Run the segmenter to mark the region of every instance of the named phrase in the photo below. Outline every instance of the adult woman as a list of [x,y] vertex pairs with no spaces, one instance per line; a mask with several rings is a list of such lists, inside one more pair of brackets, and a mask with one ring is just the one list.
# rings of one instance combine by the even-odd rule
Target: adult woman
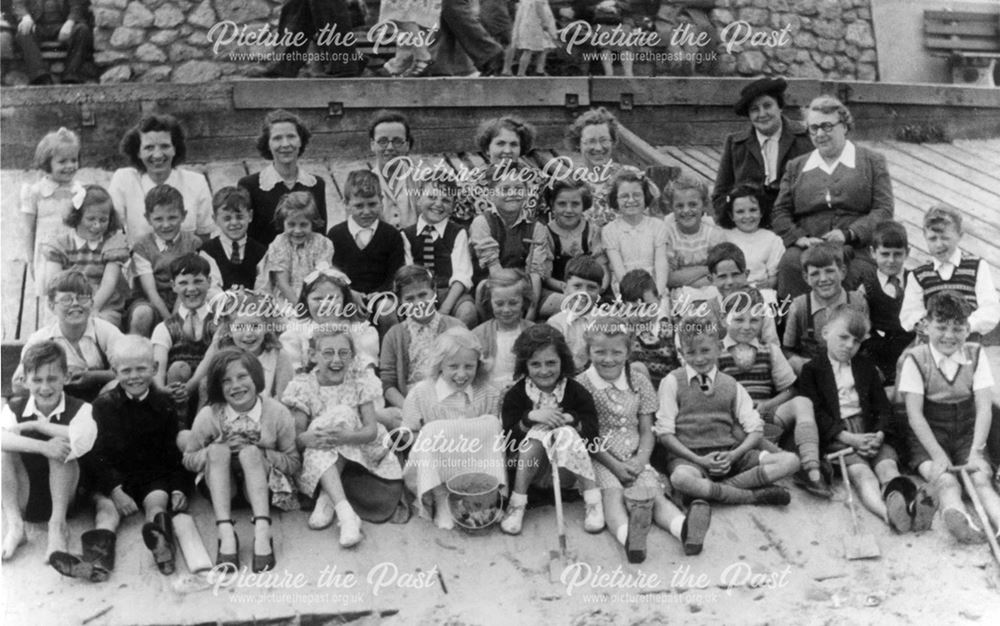
[[822,241],[844,244],[848,268],[845,287],[855,289],[864,275],[874,271],[874,266],[865,251],[875,224],[893,217],[894,202],[891,181],[884,156],[853,144],[846,136],[853,126],[853,117],[845,105],[832,96],[820,96],[810,103],[806,116],[806,124],[815,150],[790,162],[781,181],[779,193],[772,212],[772,228],[783,240],[787,249],[779,264],[777,289],[779,299],[804,293],[808,290],[803,277],[799,259],[803,250]]
[[249,191],[253,218],[248,230],[248,237],[268,246],[282,229],[274,223],[275,211],[279,201],[285,195],[294,191],[309,191],[315,199],[321,223],[313,226],[316,232],[326,233],[327,213],[324,180],[307,172],[299,164],[299,159],[308,144],[311,134],[299,117],[286,110],[280,109],[269,112],[265,117],[257,143],[258,153],[272,162],[259,172],[242,178],[237,184]]
[[124,135],[120,144],[120,151],[133,165],[115,170],[108,187],[113,204],[125,229],[130,246],[152,230],[145,218],[145,196],[154,186],[166,184],[177,189],[183,197],[186,214],[181,228],[207,239],[215,230],[209,185],[202,174],[177,167],[186,157],[185,133],[177,119],[169,115],[152,114],[144,117]]
[[[567,128],[565,141],[568,148],[580,155],[574,176],[581,176],[591,190],[593,204],[587,215],[593,222],[602,227],[616,218],[618,213],[609,206],[608,199],[612,179],[623,169],[630,169],[639,172],[636,168],[618,163],[612,158],[618,141],[618,121],[607,109],[602,107],[584,112]],[[656,208],[659,204],[660,190],[653,185],[653,202],[649,205]]]
[[[535,128],[530,124],[514,116],[505,116],[486,120],[479,125],[476,135],[476,142],[478,149],[485,157],[488,165],[501,164],[505,160],[511,162],[520,160],[532,151],[536,134]],[[490,201],[485,190],[490,186],[489,182],[473,176],[465,179],[470,181],[456,205],[452,220],[463,225],[470,223],[473,218],[488,208]],[[542,180],[542,174],[534,165],[524,162],[531,175],[528,184],[526,210],[530,216],[535,216],[540,207],[540,187]]]
[[737,115],[750,118],[751,127],[727,136],[712,194],[716,223],[723,223],[728,194],[739,183],[753,183],[762,187],[763,193],[760,198],[763,228],[769,226],[771,212],[787,162],[812,150],[806,128],[800,123],[789,119],[782,113],[785,105],[784,96],[788,82],[780,78],[763,78],[753,82],[742,90],[734,109]]

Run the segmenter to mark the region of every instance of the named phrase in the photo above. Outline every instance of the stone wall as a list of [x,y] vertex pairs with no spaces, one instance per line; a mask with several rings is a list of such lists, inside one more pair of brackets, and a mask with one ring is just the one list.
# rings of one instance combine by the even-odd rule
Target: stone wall
[[731,54],[723,53],[722,64],[734,70],[725,74],[752,75],[763,73],[805,78],[833,78],[877,81],[877,56],[871,16],[871,0],[718,0],[710,18],[721,29],[741,20],[756,28],[779,29],[789,26],[790,45],[771,46],[736,46]]
[[[662,45],[672,52],[699,52],[698,60],[645,64],[637,64],[637,73],[660,75],[754,76],[762,73],[807,78],[877,80],[877,58],[869,0],[662,0],[658,16],[652,23]],[[91,0],[95,19],[95,60],[103,69],[101,82],[207,82],[241,75],[261,62],[252,60],[234,61],[229,54],[272,51],[270,47],[229,44],[216,53],[208,33],[216,24],[228,20],[253,32],[267,24],[273,31],[282,0]],[[704,32],[707,41],[670,42],[672,37],[687,24],[689,38]],[[742,43],[735,41],[744,35],[748,38]]]
[[95,24],[95,62],[103,68],[101,83],[134,81],[151,82],[208,82],[241,74],[258,63],[250,61],[232,61],[228,54],[258,51],[252,46],[226,46],[217,56],[208,35],[211,28],[221,21],[228,20],[252,30],[268,24],[274,28],[282,0],[91,0]]

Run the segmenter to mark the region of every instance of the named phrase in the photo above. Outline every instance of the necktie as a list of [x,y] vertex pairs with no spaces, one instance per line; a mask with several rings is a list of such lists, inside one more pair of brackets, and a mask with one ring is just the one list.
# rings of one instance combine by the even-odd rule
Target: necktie
[[891,287],[891,293],[889,289],[886,290],[887,295],[889,295],[894,299],[898,299],[902,294],[902,290],[900,281],[897,276],[889,276],[887,283],[887,287]]
[[191,310],[188,313],[185,323],[185,333],[191,340],[198,340],[197,334],[196,315],[195,311]]
[[242,260],[240,250],[240,245],[238,241],[234,241],[232,245],[231,263],[236,265],[241,264]]
[[422,265],[430,270],[434,270],[434,263],[435,259],[434,248],[434,228],[428,224],[422,231],[423,240],[422,257]]
[[356,243],[361,250],[365,249],[370,242],[373,237],[373,232],[371,228],[365,228],[358,232],[355,238]]
[[703,393],[708,393],[710,389],[709,377],[705,374],[699,374],[699,382],[700,388]]

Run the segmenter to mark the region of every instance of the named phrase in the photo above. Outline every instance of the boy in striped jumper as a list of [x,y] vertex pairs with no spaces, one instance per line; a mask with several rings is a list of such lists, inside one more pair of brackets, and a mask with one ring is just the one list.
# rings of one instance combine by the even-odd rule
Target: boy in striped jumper
[[927,300],[936,293],[947,290],[957,291],[972,309],[968,321],[970,333],[986,334],[993,330],[1000,321],[1000,302],[988,266],[984,260],[963,254],[958,247],[962,234],[962,218],[958,211],[951,207],[941,205],[930,208],[924,219],[924,233],[933,260],[914,269],[905,290],[900,313],[900,324],[905,331],[920,331],[927,312]]
[[[819,437],[812,402],[803,396],[797,396],[795,387],[796,377],[779,346],[762,340],[763,323],[771,312],[758,289],[748,288],[727,299],[725,305],[727,333],[722,342],[722,353],[719,359],[719,370],[731,376],[746,389],[754,403],[754,407],[766,423],[776,425],[783,433],[794,428],[794,440],[798,450],[803,470],[795,475],[796,483],[817,497],[829,499],[833,493],[821,478],[819,456]],[[762,447],[773,452],[780,449],[764,439]]]

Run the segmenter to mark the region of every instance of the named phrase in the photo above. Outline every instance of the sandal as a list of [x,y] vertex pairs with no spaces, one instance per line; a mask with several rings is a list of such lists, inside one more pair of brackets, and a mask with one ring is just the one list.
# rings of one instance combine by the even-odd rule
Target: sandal
[[402,72],[400,76],[404,78],[423,77],[429,75],[432,62],[431,60],[415,60],[409,68]]
[[235,532],[235,522],[231,519],[225,519],[221,520],[216,520],[216,525],[229,524],[233,527],[236,546],[236,551],[233,553],[221,553],[221,539],[218,539],[216,566],[232,566],[233,571],[238,571],[240,566],[239,559],[239,539]]
[[[259,555],[256,551],[256,539],[254,542],[254,552],[252,562],[252,573],[258,573],[274,569],[276,565],[276,561],[274,553],[273,540],[273,536],[269,540],[271,551],[268,555]],[[253,516],[252,521],[255,525],[258,520],[266,520],[270,526],[272,522],[271,518],[267,516]]]

